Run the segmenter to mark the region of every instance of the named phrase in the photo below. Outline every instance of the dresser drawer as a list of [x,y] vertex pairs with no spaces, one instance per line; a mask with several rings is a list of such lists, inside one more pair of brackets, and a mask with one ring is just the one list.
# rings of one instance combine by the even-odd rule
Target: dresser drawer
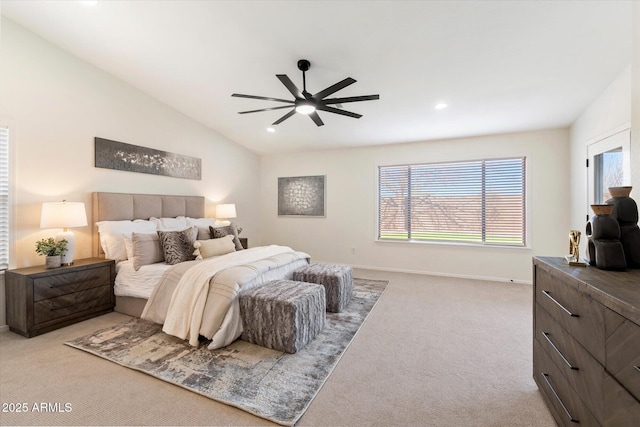
[[604,315],[604,307],[599,303],[583,293],[579,292],[576,288],[554,276],[539,267],[536,271],[535,286],[535,300],[571,335],[591,354],[601,363],[604,364],[605,356],[604,346],[605,338]]
[[634,397],[640,401],[640,326],[612,311],[607,309],[605,314],[606,336],[606,358],[605,367]]
[[598,422],[585,405],[553,362],[551,358],[540,345],[539,341],[534,340],[533,356],[534,362],[534,377],[540,389],[556,416],[556,421],[562,425],[567,426],[600,426]]
[[77,315],[82,312],[97,307],[111,304],[111,289],[109,283],[108,285],[93,288],[52,298],[39,301],[34,304],[34,323],[39,324],[71,315]]
[[590,409],[593,414],[601,424],[604,420],[604,402],[603,389],[604,367],[593,358],[568,332],[561,328],[552,316],[544,310],[540,304],[535,304],[536,323],[535,338],[579,397]]
[[55,275],[44,278],[34,279],[34,293],[33,298],[35,302],[46,299],[110,284],[110,269],[108,265],[103,267],[87,269],[81,271]]

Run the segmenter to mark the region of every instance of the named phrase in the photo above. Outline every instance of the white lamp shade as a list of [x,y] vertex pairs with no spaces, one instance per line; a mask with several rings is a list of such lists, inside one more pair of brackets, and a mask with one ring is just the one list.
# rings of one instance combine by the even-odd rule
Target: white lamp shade
[[237,217],[235,204],[222,204],[216,206],[216,212],[215,214],[216,218],[223,219],[235,218]]
[[85,207],[84,203],[80,202],[47,202],[42,204],[42,210],[40,228],[59,228],[80,227],[88,225]]
[[40,228],[63,228],[64,230],[56,235],[55,241],[67,240],[67,252],[61,256],[61,263],[64,265],[72,265],[74,257],[76,240],[74,234],[66,229],[70,227],[80,227],[88,225],[85,207],[84,203],[80,202],[49,202],[43,203],[42,208]]

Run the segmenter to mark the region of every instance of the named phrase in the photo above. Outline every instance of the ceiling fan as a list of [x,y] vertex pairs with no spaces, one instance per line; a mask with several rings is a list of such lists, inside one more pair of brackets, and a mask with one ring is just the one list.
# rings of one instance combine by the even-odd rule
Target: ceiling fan
[[289,105],[246,111],[242,111],[238,114],[244,114],[290,108],[292,109],[272,124],[277,125],[297,113],[308,115],[315,123],[318,127],[324,125],[317,111],[324,111],[359,119],[362,115],[337,108],[331,105],[342,104],[352,102],[375,100],[379,100],[379,95],[374,95],[358,96],[339,98],[326,98],[330,95],[356,82],[353,78],[347,78],[315,94],[307,93],[306,86],[306,77],[305,72],[309,70],[311,64],[308,60],[302,59],[297,62],[298,69],[302,71],[303,75],[303,89],[301,92],[286,74],[277,74],[276,76],[284,85],[294,97],[294,100],[239,94],[234,93],[230,96],[237,97],[255,99],[287,103]]

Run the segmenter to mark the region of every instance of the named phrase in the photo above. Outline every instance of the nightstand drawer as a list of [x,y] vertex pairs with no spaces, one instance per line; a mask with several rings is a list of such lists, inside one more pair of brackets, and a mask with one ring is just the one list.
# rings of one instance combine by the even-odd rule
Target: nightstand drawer
[[604,315],[604,307],[599,303],[565,282],[559,280],[543,269],[536,269],[536,290],[535,300],[567,331],[601,363],[604,364],[605,357],[604,344],[605,338]]
[[89,269],[81,271],[62,274],[36,279],[34,281],[34,301],[39,301],[45,299],[52,298],[93,288],[110,284],[110,268],[106,266],[104,267]]
[[73,314],[77,314],[83,311],[99,306],[111,304],[111,293],[109,283],[107,285],[64,295],[57,297],[39,301],[34,304],[34,323],[37,324],[43,323]]
[[606,360],[605,367],[636,399],[640,401],[640,326],[612,311],[607,308],[605,317],[606,321],[607,338],[606,343]]

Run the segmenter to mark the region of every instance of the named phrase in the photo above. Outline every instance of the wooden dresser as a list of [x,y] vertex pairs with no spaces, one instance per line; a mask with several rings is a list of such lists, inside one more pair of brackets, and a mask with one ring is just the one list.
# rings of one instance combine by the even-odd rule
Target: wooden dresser
[[113,310],[115,303],[114,289],[115,269],[115,261],[96,258],[75,260],[73,265],[48,270],[43,266],[31,267],[6,271],[5,286],[7,313],[7,323],[12,331],[27,337],[31,337],[99,315]]
[[558,425],[575,426],[640,426],[640,269],[617,272],[600,270],[594,267],[573,267],[566,264],[564,258],[536,257],[533,261],[534,302],[533,309],[533,376]]

